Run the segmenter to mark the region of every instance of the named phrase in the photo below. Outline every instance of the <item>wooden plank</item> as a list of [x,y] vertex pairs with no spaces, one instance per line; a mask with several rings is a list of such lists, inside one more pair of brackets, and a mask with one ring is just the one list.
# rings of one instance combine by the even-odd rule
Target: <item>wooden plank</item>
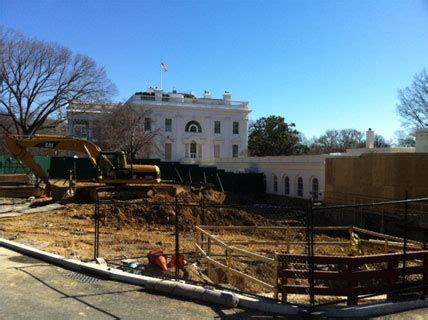
[[404,274],[409,275],[422,274],[424,270],[424,266],[416,266],[412,267],[406,267],[406,269],[400,268],[392,268],[381,270],[359,271],[355,272],[351,275],[352,279],[360,281],[365,281],[382,279],[386,280],[392,278],[397,279],[398,276]]
[[[361,228],[355,227],[353,227],[354,232],[355,231],[369,235],[371,235],[382,239],[386,239],[401,242],[405,241],[404,240],[403,238],[392,236],[376,232]],[[408,239],[407,242],[419,245],[422,245],[422,243],[420,242]]]
[[[256,245],[288,245],[287,241],[264,241],[266,242],[260,241],[244,241],[224,240],[225,243],[229,245],[245,245],[249,244]],[[314,242],[315,245],[340,245],[349,244],[349,241],[327,241],[323,242]],[[290,241],[289,244],[291,245],[300,245],[307,244],[307,241]]]
[[[205,225],[201,225],[200,227],[205,230],[284,230],[288,228],[294,228],[297,230],[304,229],[304,227],[296,227],[276,226],[223,226]],[[291,220],[282,221],[285,223],[291,223],[289,222],[297,223],[297,221]]]
[[[203,225],[198,226],[205,230],[284,230],[288,229],[293,230],[299,230],[306,231],[306,227],[294,226],[286,227],[288,226],[223,226]],[[319,231],[339,231],[348,230],[349,226],[323,226],[321,227],[314,227],[314,230]],[[293,220],[282,221],[283,223],[298,222]]]
[[[404,254],[400,253],[391,253],[387,254],[382,254],[366,256],[360,256],[348,257],[353,260],[353,263],[360,265],[370,263],[379,263],[393,261],[400,261],[404,259]],[[415,251],[411,252],[407,252],[405,256],[407,261],[410,260],[421,260],[428,255],[428,251]]]
[[195,242],[194,244],[196,248],[202,255],[206,257],[207,255],[203,249]]
[[[388,247],[402,249],[403,247],[403,243],[398,242],[394,241],[388,241],[388,239],[381,240],[373,239],[364,240],[366,239],[360,239],[361,244],[366,244],[370,245],[373,244],[378,245],[382,245]],[[416,244],[411,243],[407,245],[407,249],[412,250],[416,250],[418,251],[423,250],[423,244],[418,245]],[[387,248],[386,250],[385,254],[386,252],[387,254]]]
[[229,249],[234,251],[248,256],[256,260],[262,261],[271,264],[271,265],[275,263],[275,259],[270,258],[242,249],[236,247],[230,246],[225,243],[207,232],[199,227],[198,226],[194,227],[213,241],[222,246],[226,249]]
[[234,251],[248,256],[256,260],[262,261],[272,265],[275,265],[275,259],[266,257],[255,253],[250,252],[246,250],[231,246],[228,248]]
[[[366,281],[376,279],[388,279],[391,277],[396,277],[403,274],[403,268],[397,268],[390,270],[386,269],[382,270],[357,271],[348,276],[344,270],[344,272],[338,271],[323,271],[315,270],[313,273],[315,280],[330,280],[334,281],[341,280],[348,280],[349,276],[353,281]],[[279,276],[291,279],[309,278],[309,271],[307,270],[282,269]],[[405,275],[423,274],[424,270],[425,271],[423,266],[416,266],[412,267],[407,267],[405,271]]]
[[221,246],[225,247],[223,248],[228,248],[229,246],[225,243],[217,238],[206,231],[197,226],[196,225],[195,229],[200,231],[203,234],[210,238],[215,242]]
[[[316,280],[343,280],[345,279],[345,275],[341,272],[335,271],[319,271],[317,270],[313,272],[314,278]],[[280,276],[285,278],[292,279],[305,279],[309,278],[310,271],[306,270],[284,269],[283,268],[280,272]]]
[[[397,261],[403,260],[404,255],[401,253],[390,253],[386,254],[381,254],[365,256],[337,256],[315,255],[313,258],[313,262],[316,264],[347,264],[352,263],[358,265],[369,263],[379,263],[391,261]],[[307,259],[307,255],[282,254],[278,254],[278,261],[295,262],[299,262],[304,263]],[[416,251],[410,252],[406,254],[406,260],[422,260],[426,257],[428,257],[428,250],[422,251]]]

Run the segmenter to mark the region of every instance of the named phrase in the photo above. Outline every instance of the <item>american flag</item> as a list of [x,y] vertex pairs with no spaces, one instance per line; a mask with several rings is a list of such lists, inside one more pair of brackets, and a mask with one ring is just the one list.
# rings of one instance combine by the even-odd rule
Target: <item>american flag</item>
[[169,71],[168,70],[168,69],[167,65],[162,62],[161,63],[161,69],[165,72]]

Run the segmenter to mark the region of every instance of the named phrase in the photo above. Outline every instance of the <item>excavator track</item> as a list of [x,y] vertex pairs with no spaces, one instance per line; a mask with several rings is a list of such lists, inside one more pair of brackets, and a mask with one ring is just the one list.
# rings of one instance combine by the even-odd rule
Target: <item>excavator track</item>
[[75,197],[81,199],[89,199],[93,201],[100,200],[114,199],[115,200],[126,200],[148,198],[154,196],[155,192],[155,188],[151,185],[137,185],[133,186],[123,185],[117,185],[113,186],[89,186],[77,188],[76,192]]

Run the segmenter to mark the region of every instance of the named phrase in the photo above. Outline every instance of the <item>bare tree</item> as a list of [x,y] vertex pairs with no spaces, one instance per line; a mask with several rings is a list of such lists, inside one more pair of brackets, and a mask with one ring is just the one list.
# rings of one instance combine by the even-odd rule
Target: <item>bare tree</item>
[[415,147],[416,143],[415,138],[415,133],[413,132],[409,133],[405,131],[401,130],[399,130],[395,132],[394,137],[395,142],[394,144],[399,147]]
[[377,148],[387,148],[391,147],[391,141],[387,141],[382,135],[376,134],[375,133],[374,140],[374,147]]
[[[115,87],[106,76],[105,71],[96,65],[95,61],[84,55],[74,54],[67,48],[54,44],[28,38],[9,29],[0,28],[0,113],[5,113],[12,120],[14,132],[21,134],[30,135],[42,129],[54,128],[65,119],[64,107],[74,100],[89,102],[103,100],[115,93]],[[1,127],[9,132],[12,128]]]
[[[12,131],[14,127],[12,122],[10,118],[7,114],[4,114],[0,113],[0,136],[4,134],[6,131],[7,130],[9,132],[14,132]],[[2,155],[8,153],[8,152],[5,145],[4,139],[0,139],[0,155]]]
[[342,152],[346,151],[346,149],[363,147],[365,143],[363,139],[364,134],[356,129],[342,129],[340,130],[328,130],[323,134],[319,137],[314,137],[310,146],[310,153],[314,154],[325,153]]
[[340,147],[345,149],[356,148],[364,147],[365,143],[364,138],[364,133],[355,129],[342,129],[339,134],[340,138],[339,145],[340,143]]
[[98,116],[96,120],[95,130],[95,134],[97,142],[104,150],[121,150],[127,152],[125,153],[134,158],[138,156],[148,156],[153,149],[157,149],[155,142],[155,138],[157,134],[157,130],[153,131],[151,127],[150,112],[148,111],[138,112],[128,105],[119,105],[111,112]]
[[398,91],[398,96],[400,101],[397,106],[398,114],[402,117],[403,123],[406,127],[417,128],[423,128],[428,126],[428,74],[426,69],[423,69],[421,73],[415,75],[412,84],[404,89]]

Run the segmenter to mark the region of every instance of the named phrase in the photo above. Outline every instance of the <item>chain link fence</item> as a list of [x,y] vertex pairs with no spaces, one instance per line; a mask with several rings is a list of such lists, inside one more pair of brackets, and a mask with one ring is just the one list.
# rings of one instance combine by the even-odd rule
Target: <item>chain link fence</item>
[[187,202],[177,198],[172,202],[153,202],[146,200],[132,201],[96,200],[94,212],[94,259],[102,256],[109,264],[133,273],[149,275],[169,279],[182,280],[217,287],[221,287],[271,298],[278,298],[278,278],[279,272],[276,254],[286,252],[297,252],[305,254],[308,250],[300,248],[307,243],[304,210],[285,206],[261,205],[237,205],[215,204],[207,202]]
[[[145,200],[131,201],[100,200],[95,203],[94,220],[95,235],[94,244],[94,258],[102,257],[110,264],[129,272],[235,290],[278,300],[286,303],[310,305],[314,308],[321,305],[343,303],[354,304],[393,299],[410,292],[424,298],[427,292],[428,274],[427,237],[418,224],[426,213],[415,213],[411,208],[420,208],[419,203],[428,199],[419,199],[366,204],[327,207],[309,203],[306,208],[283,205],[254,204],[248,205],[217,204],[207,201],[186,201],[177,197],[173,201],[165,202]],[[386,219],[386,212],[395,218]]]
[[404,200],[331,206],[313,206],[306,211],[309,223],[308,232],[312,249],[308,258],[309,270],[308,274],[310,303],[312,307],[330,304],[346,303],[350,305],[391,300],[425,298],[428,287],[428,258],[426,225],[423,224],[428,212],[419,210],[428,199],[409,199]]

